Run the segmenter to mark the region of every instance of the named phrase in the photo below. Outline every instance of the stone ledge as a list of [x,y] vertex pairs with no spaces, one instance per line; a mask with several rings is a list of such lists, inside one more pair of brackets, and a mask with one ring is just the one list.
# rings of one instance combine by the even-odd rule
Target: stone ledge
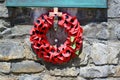
[[44,66],[43,66],[39,63],[37,63],[33,61],[21,61],[23,62],[12,63],[11,72],[16,73],[36,73],[41,72],[45,69]]
[[12,35],[13,34],[16,36],[25,35],[29,35],[31,33],[29,33],[33,26],[34,25],[15,25],[17,26],[13,27],[11,31],[12,31]]
[[72,68],[59,69],[55,68],[57,69],[51,70],[49,71],[50,75],[57,76],[77,76],[79,73],[79,69],[78,69],[74,67],[70,67]]
[[18,78],[14,76],[8,75],[0,75],[0,80],[18,80]]
[[29,43],[28,38],[27,41],[23,42],[22,40],[16,39],[6,39],[4,40],[0,40],[0,60],[3,61],[17,60],[15,59],[19,60],[18,59],[20,60],[23,59],[27,59],[36,60],[36,56],[32,51],[30,45],[26,43]]
[[0,52],[1,50],[0,55],[0,60],[5,60],[9,61],[7,60],[19,59],[23,59],[25,57],[24,53],[24,49],[23,45],[20,41],[14,40],[0,40]]
[[32,75],[21,75],[23,76],[19,76],[18,79],[21,80],[42,80],[40,76]]
[[100,78],[104,77],[102,78],[107,77],[110,75],[114,73],[114,69],[112,68],[115,66],[111,66],[105,65],[107,66],[91,66],[81,67],[80,70],[80,76],[81,76],[85,78],[96,78],[97,77],[99,78],[102,77]]

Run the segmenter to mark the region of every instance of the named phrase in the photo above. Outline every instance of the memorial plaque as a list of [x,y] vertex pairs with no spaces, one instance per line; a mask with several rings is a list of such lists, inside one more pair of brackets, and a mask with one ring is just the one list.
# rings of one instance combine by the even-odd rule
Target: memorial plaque
[[6,0],[6,6],[12,6],[19,7],[17,6],[26,7],[74,7],[89,8],[107,8],[107,0]]

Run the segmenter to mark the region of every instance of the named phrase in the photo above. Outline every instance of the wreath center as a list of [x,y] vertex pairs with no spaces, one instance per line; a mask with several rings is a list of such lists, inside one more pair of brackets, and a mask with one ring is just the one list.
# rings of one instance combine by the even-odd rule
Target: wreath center
[[60,47],[60,45],[64,44],[64,43],[66,40],[68,36],[68,34],[66,33],[64,28],[61,28],[58,24],[54,25],[57,26],[57,30],[54,29],[54,26],[49,29],[46,35],[48,40],[52,46],[55,46]]

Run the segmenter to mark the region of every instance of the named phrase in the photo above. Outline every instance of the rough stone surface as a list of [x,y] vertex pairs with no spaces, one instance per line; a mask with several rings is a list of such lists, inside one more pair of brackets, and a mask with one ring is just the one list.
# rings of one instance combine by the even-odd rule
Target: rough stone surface
[[119,41],[120,39],[120,26],[119,24],[116,28],[115,26],[115,34]]
[[4,19],[0,19],[0,27],[10,27],[10,22],[8,22]]
[[3,36],[0,32],[0,39],[4,38],[3,37]]
[[10,76],[0,75],[0,80],[18,80],[17,77],[9,75]]
[[92,79],[95,80],[120,80],[120,78],[106,78],[102,79],[98,78],[96,79]]
[[35,60],[37,60],[37,56],[36,55],[33,51],[31,47],[31,42],[30,44],[29,38],[25,38],[27,39],[24,39],[24,44],[25,56],[26,59]]
[[100,77],[106,77],[114,73],[113,66],[109,66],[105,65],[107,66],[93,66],[81,67],[80,70],[80,76],[87,78],[91,78]]
[[0,40],[0,46],[1,44],[0,49],[1,52],[0,53],[0,60],[5,60],[9,61],[7,60],[20,59],[25,59],[23,58],[29,59],[36,60],[37,58],[35,54],[33,52],[31,48],[31,46],[29,42],[28,38],[24,41],[26,42],[22,42],[22,41],[18,39],[19,40],[7,40],[9,39],[4,40]]
[[84,34],[84,37],[95,39],[97,38],[103,40],[108,40],[110,37],[110,31],[109,31],[111,27],[112,26],[108,26],[110,25],[106,22],[101,22],[103,23],[91,23],[84,26],[83,27],[84,31],[83,36]]
[[22,25],[18,25],[12,28],[12,34],[14,34],[14,36],[29,35],[29,34],[31,33],[29,33],[32,27],[31,25],[24,25],[20,26]]
[[8,28],[1,33],[2,35],[6,35],[11,34],[11,28]]
[[9,40],[0,40],[0,60],[6,60],[17,59],[21,59],[25,57],[24,54],[24,48],[22,43],[21,42],[16,40],[17,41]]
[[6,62],[0,62],[0,74],[1,72],[4,73],[9,73],[10,72],[10,68],[11,64]]
[[2,24],[6,21],[0,19],[0,33],[6,29],[6,27]]
[[117,40],[118,39],[117,36],[117,34],[119,38],[119,33],[117,32],[120,32],[116,29],[119,28],[120,20],[119,18],[116,19],[108,19],[108,23],[110,28],[109,31],[110,29],[110,39],[113,40]]
[[90,44],[86,41],[83,42],[83,47],[82,51],[79,56],[80,57],[78,57],[75,59],[71,61],[72,66],[79,66],[82,65],[80,66],[87,65],[89,57],[91,52],[91,48]]
[[52,76],[48,74],[42,74],[41,76],[42,80],[62,80],[61,77],[58,77]]
[[108,65],[109,64],[118,64],[120,60],[120,41],[116,42],[108,42],[108,46],[109,52],[107,60]]
[[114,76],[116,77],[120,77],[120,65],[115,67],[114,66],[115,72]]
[[108,22],[102,22],[96,25],[98,29],[98,31],[103,29],[107,29],[108,28],[109,30],[109,26]]
[[79,80],[75,77],[64,77],[56,76],[52,76],[48,74],[42,74],[41,76],[42,80]]
[[60,79],[57,80],[78,80],[76,78],[68,77],[64,77]]
[[87,80],[83,78],[79,76],[78,76],[76,80]]
[[37,63],[33,61],[21,61],[23,62],[13,63],[12,62],[12,66],[11,71],[15,73],[34,73],[41,72],[45,69],[44,68],[40,63]]
[[99,31],[96,35],[98,39],[104,40],[108,40],[110,35],[108,30],[106,29],[102,29],[104,30]]
[[108,9],[108,17],[120,17],[120,11],[119,13],[120,7],[120,1],[118,0],[109,0],[108,3],[109,4]]
[[4,27],[0,27],[0,32],[2,35],[1,31],[2,32],[7,29]]
[[0,4],[0,17],[8,17],[8,11],[4,4]]
[[22,75],[24,76],[20,76],[19,79],[20,80],[42,80],[40,76],[27,75]]
[[97,26],[96,28],[97,24],[95,23],[90,23],[90,24],[83,26],[84,32],[84,36],[90,38],[96,38],[96,35],[98,31],[97,30]]
[[[106,64],[107,62],[107,55],[109,54],[108,50],[108,46],[104,44],[95,42],[96,43],[93,43],[92,47],[91,51],[92,50],[90,57],[91,57],[94,63],[98,65],[102,64]],[[104,55],[104,56],[103,57],[103,55]]]
[[91,54],[90,56],[93,61],[96,65],[111,64],[118,64],[118,57],[117,56],[119,55],[120,49],[118,46],[120,46],[120,42],[119,41],[117,42],[110,42],[102,43],[94,42],[92,46],[92,47],[91,51],[92,49]]
[[58,69],[50,70],[50,74],[56,76],[77,76],[79,73],[79,69],[78,69],[74,67],[70,68],[62,69]]

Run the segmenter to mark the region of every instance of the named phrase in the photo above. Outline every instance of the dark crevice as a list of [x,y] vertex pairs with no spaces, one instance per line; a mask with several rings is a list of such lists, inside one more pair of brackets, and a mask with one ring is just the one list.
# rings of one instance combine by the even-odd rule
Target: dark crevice
[[[38,10],[37,8],[34,9],[28,8],[12,7],[10,8],[8,8],[9,16],[9,21],[10,21],[12,26],[16,25],[17,24],[33,24],[34,19],[40,17],[40,15],[42,15],[41,9]],[[81,25],[85,25],[91,22],[106,22],[107,20],[107,9],[99,9],[95,8],[97,9],[83,8],[78,8],[78,10],[76,14],[77,18],[81,24]],[[66,11],[64,8],[60,8],[59,7],[60,11],[64,12],[68,12],[66,8]],[[38,20],[35,21],[38,23],[40,23],[40,21]],[[45,9],[47,12],[49,8],[45,8]],[[58,16],[58,20],[61,20],[60,16],[59,18]],[[75,21],[73,19],[72,18],[71,22]],[[66,16],[67,19],[69,16]],[[44,19],[43,15],[42,18],[43,19]],[[74,14],[73,16],[75,16]]]

